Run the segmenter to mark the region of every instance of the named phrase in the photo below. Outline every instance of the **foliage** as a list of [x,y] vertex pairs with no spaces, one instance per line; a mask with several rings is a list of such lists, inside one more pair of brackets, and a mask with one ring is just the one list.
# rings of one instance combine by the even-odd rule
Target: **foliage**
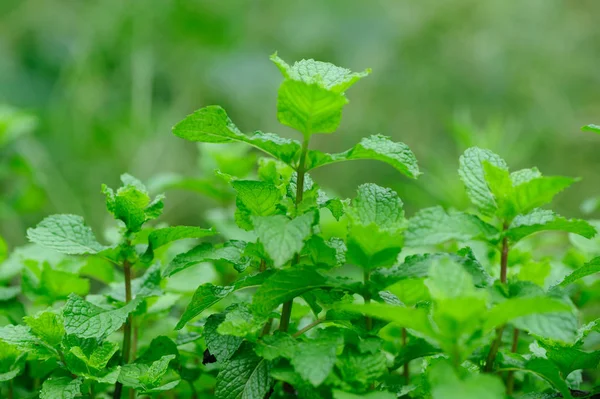
[[[597,336],[600,323],[588,308],[594,304],[600,260],[595,224],[581,219],[568,219],[544,207],[578,179],[543,175],[536,167],[512,172],[498,154],[474,146],[460,157],[458,174],[473,205],[467,210],[424,208],[408,218],[398,192],[372,183],[361,184],[351,199],[336,198],[323,191],[309,172],[331,164],[354,160],[383,162],[410,180],[421,176],[416,158],[407,145],[378,134],[363,138],[346,152],[326,153],[309,148],[314,135],[336,133],[348,100],[346,91],[369,74],[370,70],[357,73],[325,62],[303,60],[290,65],[274,54],[271,59],[283,76],[276,101],[278,122],[298,131],[300,141],[258,131],[243,133],[220,106],[207,106],[186,117],[172,129],[176,137],[217,147],[225,153],[231,145],[241,157],[229,159],[217,173],[212,196],[222,201],[213,227],[168,226],[158,221],[164,209],[164,199],[128,173],[121,176],[122,186],[116,189],[102,186],[106,207],[115,224],[103,234],[94,231],[80,215],[50,215],[26,233],[32,244],[14,250],[0,266],[0,296],[3,324],[0,330],[0,380],[4,396],[55,398],[133,397],[232,398],[419,398],[592,397],[597,390],[594,372],[600,361]],[[540,236],[553,236],[563,244],[570,238],[574,245],[562,256],[544,248]],[[248,146],[262,152],[257,168],[233,167],[249,154],[239,146]],[[182,180],[158,185],[165,190],[175,187],[210,193]]]

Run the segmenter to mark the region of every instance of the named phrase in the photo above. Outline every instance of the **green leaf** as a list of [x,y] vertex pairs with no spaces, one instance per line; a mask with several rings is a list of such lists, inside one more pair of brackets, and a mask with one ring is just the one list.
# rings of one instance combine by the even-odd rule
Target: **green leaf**
[[262,181],[244,180],[235,180],[230,183],[237,193],[236,202],[236,223],[242,228],[249,230],[253,228],[251,216],[269,216],[278,213],[278,206],[282,200],[283,195],[280,189],[272,183]]
[[205,324],[204,331],[204,336],[207,348],[212,355],[220,362],[224,362],[230,359],[238,349],[243,342],[243,338],[235,336],[222,334],[217,331],[219,326],[225,319],[227,313],[220,313],[209,316]]
[[150,261],[154,256],[153,252],[158,248],[177,240],[193,238],[201,238],[214,235],[217,233],[212,229],[205,229],[197,227],[187,226],[178,226],[174,227],[169,227],[155,230],[150,233],[148,237],[148,247],[146,252],[142,258],[146,261]]
[[415,179],[420,176],[421,172],[419,170],[416,158],[414,154],[406,144],[392,141],[389,137],[382,135],[373,135],[361,139],[360,142],[350,149],[340,153],[332,154],[326,154],[313,150],[309,150],[307,158],[307,170],[311,170],[323,166],[339,162],[354,160],[374,160],[383,162],[393,167],[407,177]]
[[478,148],[479,147],[473,147],[466,150],[459,160],[459,176],[465,185],[467,193],[472,203],[480,209],[483,214],[490,215],[494,214],[497,208],[496,200],[487,183],[483,165],[485,161],[499,168],[507,171],[508,167],[505,161],[499,156],[491,151]]
[[446,211],[440,206],[424,209],[416,213],[409,221],[409,225],[405,235],[405,242],[406,246],[411,247],[434,245],[440,244],[451,240],[462,241],[466,241],[474,239],[485,239],[490,240],[499,234],[498,230],[494,227],[484,222],[476,216],[465,213],[452,210]]
[[106,197],[107,209],[114,215],[115,219],[122,221],[130,232],[136,232],[140,231],[143,224],[160,216],[164,205],[162,201],[163,196],[158,196],[152,201],[145,186],[138,180],[131,175],[125,174],[120,177],[124,185],[115,192],[104,184],[102,190]]
[[563,302],[547,297],[524,297],[520,298],[512,298],[500,303],[489,310],[484,326],[487,331],[520,317],[536,314],[559,312],[567,312],[571,311],[571,307]]
[[16,347],[20,350],[26,352],[33,352],[43,357],[54,355],[55,351],[49,349],[48,345],[32,333],[30,326],[18,325],[7,325],[0,328],[0,340],[6,343]]
[[269,390],[273,382],[269,372],[271,367],[268,361],[257,356],[249,345],[243,345],[233,358],[227,361],[223,366],[217,377],[215,392],[215,399],[263,399]]
[[591,132],[600,133],[600,126],[598,125],[593,124],[589,124],[584,126],[580,129],[583,131],[587,131]]
[[394,399],[398,397],[394,394],[386,391],[380,391],[370,392],[366,394],[356,394],[334,390],[333,395],[334,399]]
[[220,106],[207,106],[196,111],[177,124],[173,129],[173,134],[186,140],[199,142],[212,143],[243,142],[263,151],[289,165],[294,165],[298,160],[301,147],[298,141],[282,138],[274,134],[269,133],[255,132],[252,136],[248,136],[240,132]]
[[30,328],[32,333],[50,346],[56,348],[60,346],[65,333],[64,323],[62,315],[49,311],[42,311],[33,316],[25,316],[23,320]]
[[267,360],[273,360],[280,357],[291,358],[297,350],[297,342],[291,335],[277,331],[274,335],[265,335],[257,344],[254,351],[261,357],[265,358]]
[[381,187],[374,184],[362,184],[358,189],[356,198],[352,200],[352,205],[347,210],[347,215],[349,222],[348,238],[347,242],[348,250],[347,254],[348,262],[367,268],[390,266],[395,262],[403,243],[403,232],[408,224],[404,216],[403,204],[397,193],[390,189]]
[[362,353],[356,350],[345,348],[344,353],[338,357],[336,364],[342,379],[347,383],[353,384],[357,387],[369,386],[374,383],[388,372],[386,355],[381,351],[377,351],[373,353]]
[[231,286],[216,286],[210,283],[203,284],[196,290],[190,303],[187,307],[175,328],[177,330],[183,328],[189,321],[233,292],[240,289],[262,284],[273,273],[269,271],[253,275],[249,275],[239,280]]
[[252,302],[254,309],[258,315],[266,316],[279,305],[305,293],[310,290],[327,286],[328,282],[325,277],[312,268],[306,267],[291,267],[277,272],[267,279],[263,283],[254,294]]
[[575,347],[564,346],[551,342],[544,342],[542,339],[536,342],[545,352],[546,358],[553,362],[560,370],[561,374],[565,377],[575,370],[595,369],[600,362],[600,351],[586,352]]
[[291,358],[291,363],[296,371],[303,379],[308,381],[315,387],[321,385],[332,371],[337,359],[336,353],[338,348],[343,342],[339,337],[323,335],[321,339],[316,339],[304,342],[299,342]]
[[166,355],[149,365],[140,363],[127,364],[122,366],[118,379],[124,386],[135,388],[143,393],[147,393],[171,389],[180,382],[176,381],[161,386],[161,381],[168,369],[169,363],[177,356],[173,355]]
[[300,252],[304,245],[304,241],[310,236],[314,219],[314,214],[310,212],[290,220],[286,215],[260,216],[256,216],[252,218],[256,233],[266,252],[274,263],[275,267],[280,267],[292,259],[294,255]]
[[428,313],[425,309],[419,308],[410,308],[378,303],[372,303],[368,304],[346,304],[338,306],[340,309],[364,314],[364,315],[395,323],[403,327],[409,328],[422,333],[430,337],[435,335],[430,322]]
[[97,241],[90,227],[85,224],[83,218],[79,216],[63,214],[65,215],[53,215],[46,218],[35,227],[28,229],[27,236],[30,241],[65,254],[97,254],[106,248]]
[[278,91],[277,116],[280,123],[302,132],[306,137],[316,133],[333,133],[337,128],[341,120],[342,109],[348,101],[344,94],[347,89],[360,79],[368,75],[368,71],[361,73],[353,73],[349,70],[327,63],[311,60],[302,60],[290,66],[275,54],[270,58],[278,67],[285,78]]
[[10,381],[21,373],[25,367],[25,360],[27,355],[17,347],[4,342],[5,341],[0,340],[0,382]]
[[184,253],[177,255],[162,272],[163,277],[169,277],[190,267],[200,263],[212,261],[223,261],[244,269],[249,261],[243,255],[246,244],[241,241],[230,241],[221,246],[215,246],[210,243],[203,243]]
[[468,374],[464,379],[460,379],[456,374],[451,365],[445,361],[440,361],[428,369],[428,378],[431,388],[432,399],[505,399],[505,388],[503,383],[497,376],[482,374]]
[[114,384],[117,380],[121,367],[107,368],[107,364],[119,348],[118,344],[113,343],[106,341],[100,345],[95,341],[87,342],[81,341],[79,346],[71,346],[69,350],[64,356],[67,368],[74,374],[103,383]]
[[102,340],[120,328],[125,322],[129,314],[139,305],[139,301],[135,300],[120,308],[112,309],[104,309],[93,304],[76,295],[71,294],[63,310],[63,314],[65,322],[65,329],[68,334],[73,334],[82,338],[95,338]]
[[514,242],[516,242],[532,234],[542,231],[565,231],[580,235],[587,238],[591,238],[596,235],[596,229],[586,221],[577,219],[567,219],[560,216],[549,210],[536,209],[525,215],[519,215],[513,220],[506,232],[506,236]]
[[573,272],[566,276],[557,284],[554,286],[560,287],[564,287],[577,281],[587,276],[600,272],[600,257],[596,257],[581,267],[573,271]]
[[528,361],[525,366],[524,370],[535,374],[547,381],[561,393],[564,399],[573,399],[569,387],[561,376],[558,367],[548,360],[540,358],[535,358]]
[[81,396],[81,386],[84,381],[80,378],[73,379],[68,377],[49,377],[42,385],[40,393],[40,399],[72,399]]
[[241,337],[251,337],[258,334],[258,333],[268,321],[267,316],[255,315],[249,303],[236,303],[226,309],[226,319],[218,326],[218,332],[222,334]]
[[368,69],[362,72],[354,73],[348,69],[336,66],[330,63],[317,61],[310,59],[304,59],[295,63],[291,66],[284,61],[275,53],[270,58],[280,70],[284,78],[302,82],[309,84],[317,84],[325,89],[335,93],[342,94],[355,83],[368,75],[371,71]]
[[576,341],[579,323],[576,313],[572,312],[561,312],[555,313],[534,314],[527,316],[518,318],[512,321],[512,324],[519,329],[530,333],[531,334],[558,342],[570,344]]

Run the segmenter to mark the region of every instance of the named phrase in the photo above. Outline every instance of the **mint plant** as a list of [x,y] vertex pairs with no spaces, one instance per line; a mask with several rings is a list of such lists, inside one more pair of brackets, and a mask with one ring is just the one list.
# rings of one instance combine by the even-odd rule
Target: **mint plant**
[[[543,175],[535,168],[510,172],[505,160],[491,151],[473,147],[462,154],[458,174],[474,207],[467,211],[431,206],[407,218],[402,199],[394,190],[371,183],[361,184],[350,200],[329,195],[311,176],[312,169],[353,159],[385,162],[406,177],[416,179],[421,174],[410,147],[379,134],[366,137],[344,152],[326,153],[310,148],[313,134],[337,134],[349,89],[371,71],[357,73],[322,61],[304,60],[289,65],[275,54],[270,58],[283,76],[277,99],[277,120],[301,134],[299,141],[260,131],[242,133],[219,105],[201,108],[174,126],[174,135],[197,144],[207,156],[198,174],[191,176],[161,174],[146,184],[125,173],[122,186],[115,190],[102,185],[106,207],[117,224],[98,235],[77,215],[52,215],[26,233],[31,244],[9,251],[0,239],[0,396],[11,398],[164,398],[271,399],[282,398],[373,399],[414,398],[594,398],[599,392],[591,376],[600,361],[597,339],[600,323],[593,311],[597,301],[600,243],[595,239],[597,223],[563,217],[544,207],[578,179]],[[205,211],[214,227],[169,226],[159,221],[165,196],[152,193],[173,189],[191,190],[213,198],[218,208]],[[559,232],[549,249],[540,238],[547,231]]]

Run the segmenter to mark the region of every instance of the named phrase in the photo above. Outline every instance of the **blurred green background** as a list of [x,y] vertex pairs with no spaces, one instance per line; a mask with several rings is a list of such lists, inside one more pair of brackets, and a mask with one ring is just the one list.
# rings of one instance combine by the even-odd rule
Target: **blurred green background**
[[[145,180],[162,171],[193,175],[197,173],[198,147],[171,135],[170,127],[197,108],[211,104],[222,104],[242,131],[274,131],[291,137],[295,135],[276,121],[276,94],[281,75],[267,57],[276,50],[287,62],[312,57],[360,71],[371,66],[373,74],[349,91],[341,130],[334,135],[315,137],[313,147],[330,151],[346,150],[366,134],[382,133],[410,145],[426,174],[416,182],[407,180],[388,166],[363,161],[319,170],[314,177],[322,185],[343,196],[351,196],[357,184],[370,181],[395,188],[404,199],[410,216],[417,208],[438,204],[462,208],[469,206],[456,172],[459,154],[468,146],[479,145],[500,153],[514,169],[537,165],[543,173],[581,176],[584,181],[560,196],[557,209],[566,216],[580,216],[580,202],[600,193],[600,137],[578,131],[583,124],[600,122],[600,1],[531,0],[524,2],[467,0],[373,1],[338,0],[268,1],[146,0],[59,1],[51,0],[1,0],[0,5],[0,105],[0,195],[0,232],[12,246],[25,242],[24,231],[48,213],[80,213],[95,227],[104,226],[106,215],[100,183],[116,186],[121,173],[128,172]],[[180,192],[168,193],[165,219],[173,223],[201,224],[210,200]]]

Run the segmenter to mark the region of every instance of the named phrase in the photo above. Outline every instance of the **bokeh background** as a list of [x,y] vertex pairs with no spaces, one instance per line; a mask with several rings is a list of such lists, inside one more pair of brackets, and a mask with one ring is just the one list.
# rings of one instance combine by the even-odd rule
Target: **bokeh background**
[[[80,213],[96,228],[107,223],[100,187],[102,182],[116,187],[120,173],[128,172],[146,180],[162,171],[194,175],[203,155],[196,146],[172,136],[169,128],[198,107],[220,103],[243,131],[264,130],[291,136],[295,134],[277,123],[275,112],[279,73],[267,57],[275,51],[288,62],[312,57],[357,70],[372,68],[373,74],[351,89],[340,132],[314,138],[314,148],[331,151],[344,151],[365,135],[381,133],[411,145],[425,174],[417,181],[408,181],[388,166],[366,161],[321,169],[313,176],[323,186],[343,196],[351,196],[357,184],[368,181],[392,187],[404,197],[409,216],[418,208],[435,204],[460,208],[469,206],[456,172],[460,153],[473,144],[489,148],[501,154],[514,169],[536,165],[546,174],[580,176],[584,180],[560,196],[557,209],[568,217],[581,216],[581,202],[600,193],[600,137],[578,130],[583,124],[600,122],[600,1],[531,0],[523,2],[467,0],[432,0],[410,1],[384,0],[304,0],[295,2],[268,0],[135,0],[69,1],[47,0],[1,0],[0,7],[0,234],[13,246],[24,242],[25,230],[49,213]],[[173,223],[201,224],[212,200],[184,192],[168,193],[166,219]]]

